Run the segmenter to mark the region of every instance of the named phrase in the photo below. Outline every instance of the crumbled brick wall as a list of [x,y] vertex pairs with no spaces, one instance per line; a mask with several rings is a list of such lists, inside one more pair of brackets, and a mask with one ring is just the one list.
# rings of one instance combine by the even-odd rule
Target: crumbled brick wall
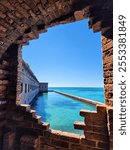
[[6,124],[4,131],[3,145],[3,149],[6,150],[11,150],[15,149],[28,150],[28,149],[33,150],[87,150],[85,149],[92,150],[112,150],[112,117],[112,112],[113,112],[112,108],[108,108],[107,106],[97,106],[97,111],[93,111],[81,110],[80,115],[85,118],[84,122],[76,122],[74,125],[76,129],[84,130],[84,135],[80,135],[72,133],[58,131],[56,130],[49,129],[49,128],[48,124],[43,123],[42,125],[36,118],[33,111],[31,112],[29,107],[27,104],[25,108],[25,106],[18,106],[10,109],[8,112],[7,120],[8,124]]
[[[41,150],[73,150],[71,149],[78,150],[83,150],[87,149],[92,150],[108,150],[110,145],[110,150],[112,150],[112,121],[113,123],[112,116],[112,109],[108,108],[105,106],[97,106],[97,111],[94,112],[85,110],[81,110],[80,115],[85,118],[85,122],[81,123],[75,124],[75,128],[79,129],[84,130],[84,135],[86,136],[82,136],[65,132],[58,131],[54,130],[48,130],[48,129],[47,125],[43,126],[37,123],[39,122],[36,118],[35,120],[33,113],[32,113],[25,107],[18,106],[8,110],[7,122],[8,122],[4,131],[3,145],[3,149],[7,150],[14,149],[19,149],[24,150],[28,149]],[[38,138],[39,134],[41,136]]]
[[[96,113],[89,112],[85,117],[85,122],[77,124],[77,128],[83,129],[86,137],[76,137],[70,134],[61,133],[57,135],[57,133],[51,132],[48,131],[48,126],[44,124],[40,124],[39,119],[35,116],[33,111],[28,111],[22,107],[16,105],[17,94],[19,94],[20,88],[19,82],[21,73],[20,72],[21,63],[17,63],[21,61],[21,54],[20,50],[22,46],[28,44],[29,40],[38,38],[39,33],[47,32],[47,28],[60,24],[68,23],[87,18],[89,19],[89,28],[92,28],[95,33],[101,31],[102,35],[103,64],[104,74],[105,100],[106,105],[111,106],[113,105],[113,101],[112,96],[113,96],[112,87],[113,82],[112,67],[112,54],[113,50],[112,45],[113,26],[112,28],[113,17],[112,0],[107,1],[99,0],[88,1],[80,0],[48,0],[50,1],[32,0],[25,1],[23,0],[1,0],[0,3],[0,130],[0,149],[12,150],[13,149],[39,149],[38,145],[42,146],[40,149],[49,150],[63,150],[67,149],[82,150],[86,149],[93,150],[105,150],[109,149],[112,150],[112,115],[111,111],[107,111],[106,112],[107,108],[103,108],[104,111],[101,113],[99,108]],[[97,116],[99,117],[101,115],[101,119],[94,123],[94,119],[97,120]],[[30,137],[30,143],[26,144]],[[101,126],[104,131],[104,134],[101,130]],[[43,134],[41,138],[38,137]]]
[[107,107],[104,105],[99,106],[101,105],[97,106],[97,111],[92,111],[82,110],[80,111],[80,115],[84,117],[84,122],[75,122],[74,126],[75,126],[76,129],[79,129],[84,130],[85,139],[91,142],[91,144],[93,143],[94,144],[89,146],[91,150],[91,148],[103,149],[105,150],[109,149],[109,137],[108,133],[107,118]]
[[86,113],[85,118],[85,120],[86,128],[84,132],[85,132],[85,135],[86,139],[92,140],[90,141],[96,140],[96,144],[97,148],[107,149],[109,148],[108,141],[108,137],[107,122],[107,118],[106,107],[102,106],[97,106],[97,112],[95,113],[90,113],[92,112]]
[[52,131],[48,131],[44,132],[44,136],[40,137],[40,149],[42,150],[44,149],[49,150],[53,149],[51,150],[58,150],[56,149],[63,150],[85,150],[83,149],[87,148],[87,141],[86,141],[84,136],[81,136],[77,134],[65,132],[63,132],[56,130],[50,130]]
[[60,0],[54,1],[56,0],[43,1],[45,2],[38,0],[37,1],[31,0],[26,1],[20,0],[19,1],[13,0],[1,0],[0,3],[0,46],[1,52],[0,57],[12,43],[17,43],[22,45],[27,44],[30,39],[38,38],[38,33],[45,32],[47,28],[51,27],[55,25],[72,22],[86,18],[89,18],[89,28],[93,28],[93,32],[102,31],[103,35],[109,36],[108,35],[107,33],[112,33],[112,15],[113,11],[112,6],[112,0],[108,1],[98,0],[89,1],[79,0],[70,0],[66,1]]
[[112,129],[113,122],[112,118],[113,114],[113,109],[108,107],[104,105],[100,105],[102,106],[97,106],[97,111],[91,112],[93,111],[82,110],[80,111],[80,115],[85,118],[84,122],[76,122],[74,125],[75,129],[85,130],[84,131],[84,135],[80,135],[71,133],[54,130],[45,131],[43,135],[44,136],[40,136],[40,150],[85,150],[111,150],[113,149],[112,144],[113,146],[113,127]]
[[[1,146],[0,144],[2,150],[24,150],[28,148],[38,149],[39,147],[39,143],[38,145],[39,139],[38,141],[38,136],[42,136],[44,131],[48,130],[49,126],[49,124],[41,122],[40,117],[36,115],[36,112],[32,110],[31,110],[29,105],[23,105],[21,106],[13,106],[9,109],[7,111],[6,122],[7,122],[2,130],[2,134],[0,131],[0,138],[2,137],[1,142],[2,140]],[[30,138],[30,142],[31,143],[27,142]]]
[[[106,42],[106,39],[111,40],[113,34],[112,30],[113,30],[112,26],[113,18],[113,1],[111,0],[105,2],[101,0],[96,1],[72,0],[64,1],[60,0],[54,1],[56,0],[47,1],[43,2],[39,0],[37,1],[32,0],[26,1],[21,0],[19,1],[5,0],[1,0],[0,3],[0,52],[0,59],[4,53],[11,44],[14,43],[19,44],[19,47],[28,44],[29,40],[38,38],[39,33],[43,33],[50,27],[60,24],[68,23],[87,18],[89,19],[89,28],[92,28],[94,32],[102,31],[103,39],[104,43]],[[112,72],[110,68],[108,72],[106,72],[107,67],[111,68],[113,66],[110,64],[104,64],[104,76],[105,88],[106,104],[112,105],[112,85],[107,83],[112,81]],[[103,48],[104,62],[105,63],[111,59],[105,56],[109,56],[112,50],[106,50],[106,47],[113,46],[110,41],[109,44],[103,44]],[[18,85],[17,90],[20,89],[20,85]],[[108,76],[110,76],[108,80]],[[0,90],[3,94],[2,90]]]

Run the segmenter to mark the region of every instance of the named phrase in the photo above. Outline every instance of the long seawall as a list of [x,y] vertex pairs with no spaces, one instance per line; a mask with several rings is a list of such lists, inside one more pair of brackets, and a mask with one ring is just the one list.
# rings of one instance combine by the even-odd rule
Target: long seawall
[[102,105],[104,104],[93,100],[80,97],[69,94],[62,92],[54,90],[53,91],[53,92],[66,96],[77,100],[80,101],[93,105]]

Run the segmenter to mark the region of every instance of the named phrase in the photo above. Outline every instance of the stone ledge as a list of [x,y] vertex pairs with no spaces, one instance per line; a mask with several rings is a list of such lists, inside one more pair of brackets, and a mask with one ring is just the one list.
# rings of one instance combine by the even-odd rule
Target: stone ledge
[[86,129],[86,124],[83,122],[78,122],[78,121],[74,123],[74,127],[75,129],[84,130]]
[[31,108],[30,110],[30,105],[26,104],[21,104],[19,105],[27,110],[25,111],[29,111],[30,113]]
[[80,110],[80,116],[83,116],[84,117],[88,114],[96,114],[97,112],[96,111],[84,110]]

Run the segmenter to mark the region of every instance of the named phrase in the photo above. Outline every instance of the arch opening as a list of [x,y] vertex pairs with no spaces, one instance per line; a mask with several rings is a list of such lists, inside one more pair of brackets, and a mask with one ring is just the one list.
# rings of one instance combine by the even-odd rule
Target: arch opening
[[[82,20],[84,21],[80,21],[66,25],[61,25],[56,27],[50,28],[47,33],[43,33],[40,38],[36,41],[32,41],[29,46],[25,46],[22,51],[23,51],[23,57],[25,58],[26,62],[30,61],[32,69],[35,73],[34,74],[40,78],[42,82],[46,82],[50,80],[53,84],[49,83],[50,90],[59,90],[62,92],[67,92],[67,94],[76,94],[77,97],[81,97],[97,101],[104,103],[103,75],[102,57],[101,46],[101,37],[100,33],[94,34],[91,30],[87,30],[87,20]],[[42,97],[38,97],[38,103],[37,101],[33,103],[32,108],[37,110],[38,115],[42,116],[44,121],[50,122],[51,128],[65,131],[69,131],[79,133],[83,133],[78,131],[74,130],[73,124],[76,118],[83,122],[83,118],[79,116],[80,109],[96,110],[96,105],[84,104],[81,102],[74,102],[73,99],[67,98],[62,97],[64,96],[58,96],[52,92],[48,94],[48,97],[45,93]],[[33,91],[31,90],[27,92],[26,88],[31,86],[29,77],[25,78],[28,72],[23,73],[24,78],[23,80],[24,88],[23,92],[21,96],[23,96],[21,103],[30,103],[29,97],[31,100]],[[55,99],[63,100],[60,106],[60,101],[56,100]],[[73,116],[68,117],[66,112],[70,113],[68,114]],[[35,96],[39,92],[34,89],[36,93]],[[59,121],[55,122],[56,117]],[[62,119],[65,122],[60,123]],[[66,107],[65,101],[66,102],[68,107]],[[60,107],[56,107],[57,104]],[[61,108],[62,106],[62,110],[58,110]],[[69,126],[66,129],[65,126]],[[72,110],[75,108],[75,111]],[[87,40],[87,36],[89,37]],[[67,119],[63,118],[69,118]]]

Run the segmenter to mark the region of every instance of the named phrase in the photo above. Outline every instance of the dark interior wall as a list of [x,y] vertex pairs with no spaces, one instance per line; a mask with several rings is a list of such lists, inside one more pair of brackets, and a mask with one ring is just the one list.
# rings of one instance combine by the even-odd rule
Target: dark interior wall
[[17,82],[17,74],[18,56],[18,44],[12,44],[6,51],[2,56],[0,60],[0,149],[2,149],[3,142],[3,138],[5,131],[5,126],[7,122],[6,117],[8,114],[8,109],[15,105],[16,101],[16,96],[17,90],[16,92]]

